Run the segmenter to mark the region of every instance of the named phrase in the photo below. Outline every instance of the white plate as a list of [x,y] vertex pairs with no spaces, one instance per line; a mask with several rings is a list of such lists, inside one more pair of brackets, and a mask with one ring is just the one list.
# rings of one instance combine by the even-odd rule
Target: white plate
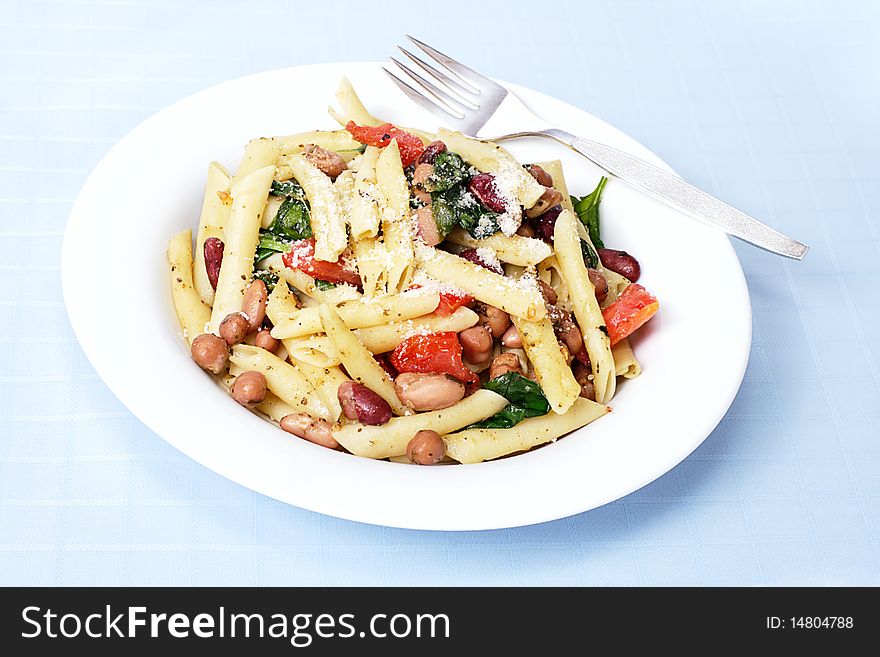
[[[267,72],[220,84],[177,102],[142,123],[111,149],[87,180],[71,212],[64,242],[62,264],[64,297],[73,327],[90,361],[111,390],[147,426],[197,462],[246,487],[297,506],[346,519],[408,528],[473,530],[516,526],[557,519],[590,509],[630,493],[671,469],[700,444],[725,414],[741,382],[751,343],[751,314],[747,287],[736,255],[725,236],[612,180],[602,201],[603,239],[610,247],[627,249],[641,261],[642,283],[660,299],[661,310],[633,341],[644,375],[620,385],[611,414],[553,444],[519,456],[483,464],[429,468],[375,461],[331,451],[292,437],[233,403],[190,359],[173,315],[164,253],[169,236],[186,227],[196,228],[208,161],[217,160],[234,170],[249,138],[336,127],[325,111],[340,77],[347,74],[372,112],[399,124],[433,128],[437,120],[413,106],[372,63],[353,63],[297,67]],[[624,134],[583,111],[535,91],[510,85],[540,115],[562,128],[617,147],[664,167],[656,156]],[[562,158],[571,192],[582,195],[592,190],[601,172],[582,158],[548,141],[524,141],[508,145],[521,162]]]

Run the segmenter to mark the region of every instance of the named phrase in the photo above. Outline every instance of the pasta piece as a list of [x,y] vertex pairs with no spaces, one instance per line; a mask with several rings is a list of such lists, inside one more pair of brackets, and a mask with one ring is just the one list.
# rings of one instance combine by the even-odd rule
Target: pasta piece
[[344,156],[345,153],[358,154],[363,144],[354,140],[347,130],[323,131],[319,130],[284,136],[273,137],[273,139],[281,156],[304,152],[306,144],[314,144]]
[[268,228],[273,222],[284,200],[281,196],[270,195],[267,200],[263,211],[261,224],[263,228]]
[[526,277],[516,280],[495,273],[457,256],[434,248],[424,247],[417,251],[416,256],[419,267],[432,278],[454,285],[466,293],[483,302],[501,309],[512,315],[531,320],[539,320],[546,316],[546,310],[543,298],[537,286]]
[[622,376],[627,379],[635,378],[641,374],[641,367],[634,354],[628,338],[624,338],[617,343],[612,348],[612,354],[615,365],[615,372],[616,376]]
[[361,277],[363,292],[364,296],[369,298],[384,293],[385,267],[389,259],[387,250],[378,238],[363,238],[353,242],[352,248],[357,264],[358,271]]
[[392,350],[410,334],[420,332],[442,332],[451,331],[456,333],[475,325],[479,320],[479,316],[469,308],[461,307],[449,316],[443,316],[432,314],[410,320],[354,330],[354,333],[369,351],[374,354],[385,353]]
[[387,253],[388,261],[386,265],[386,290],[390,295],[405,288],[412,274],[413,256],[413,232],[410,219],[409,188],[402,167],[399,150],[396,140],[392,140],[379,156],[376,165],[376,176],[380,194],[382,215],[383,242]]
[[[437,308],[441,297],[435,292],[418,291],[368,300],[352,300],[341,303],[335,309],[347,327],[352,329],[398,322],[428,314]],[[272,331],[272,336],[281,339],[323,332],[321,317],[317,308],[303,308],[293,314],[279,317],[279,321],[272,320],[275,326]]]
[[209,328],[209,332],[216,332],[220,322],[229,314],[240,311],[244,292],[252,277],[254,256],[259,239],[259,230],[261,223],[261,215],[271,183],[275,166],[266,166],[233,183],[232,190],[233,201],[228,224],[225,234],[224,254],[220,271]]
[[343,301],[362,297],[355,288],[348,285],[338,285],[333,288],[323,290],[318,288],[314,279],[298,269],[285,267],[281,254],[276,253],[262,262],[261,267],[275,274],[285,281],[292,287],[318,302],[323,303],[339,303]]
[[288,351],[290,358],[297,363],[302,362],[321,368],[339,366],[341,362],[339,355],[332,341],[325,334],[296,338],[285,339],[284,344]]
[[328,107],[328,111],[340,125],[345,126],[349,121],[353,121],[359,125],[372,126],[380,126],[383,122],[369,113],[361,101],[347,77],[343,77],[336,92],[335,97],[342,111],[338,113],[332,106]]
[[631,283],[627,278],[613,271],[606,269],[602,270],[608,284],[608,293],[601,305],[603,309],[619,298],[623,292]]
[[380,195],[376,179],[376,165],[381,151],[378,147],[368,146],[359,160],[358,168],[355,177],[355,187],[350,208],[351,239],[358,240],[369,237],[375,237],[378,233],[380,222],[379,199]]
[[331,179],[300,154],[294,154],[289,157],[289,164],[294,176],[302,187],[309,202],[312,231],[315,238],[315,259],[332,262],[336,262],[347,246],[347,238],[344,220]]
[[541,240],[517,235],[507,236],[502,233],[498,233],[482,239],[475,239],[466,231],[460,228],[455,228],[445,239],[455,244],[473,248],[486,247],[494,251],[498,259],[502,262],[524,267],[534,266],[552,255],[551,246]]
[[449,150],[457,153],[480,171],[494,174],[496,186],[503,196],[511,195],[526,209],[531,208],[543,194],[545,190],[507,151],[495,143],[473,139],[456,132],[441,128],[438,132],[439,139],[445,142]]
[[572,213],[566,210],[561,213],[556,221],[554,232],[554,244],[561,273],[569,292],[572,308],[583,336],[584,344],[591,362],[596,399],[600,403],[607,403],[614,395],[616,384],[614,361],[612,357],[608,332],[584,263],[576,227],[577,221]]
[[378,426],[367,426],[357,423],[334,426],[333,436],[349,451],[359,456],[381,459],[405,454],[407,445],[414,435],[421,430],[433,430],[443,435],[482,420],[495,414],[508,404],[504,397],[486,389],[481,389],[450,407],[436,411],[394,418],[384,425]]
[[231,176],[222,165],[216,162],[211,162],[208,169],[204,195],[196,241],[193,275],[195,287],[201,299],[209,306],[213,305],[214,295],[214,289],[211,285],[207,273],[204,257],[204,242],[212,236],[224,241],[224,230],[229,218],[231,202],[231,198],[228,194],[231,180]]
[[318,397],[305,377],[294,367],[264,349],[239,343],[232,350],[230,361],[245,371],[259,371],[265,376],[268,389],[297,412],[304,412],[312,417],[328,420],[332,417],[330,411]]
[[175,309],[184,337],[189,344],[199,335],[205,332],[205,328],[210,319],[211,311],[199,296],[194,287],[192,275],[193,268],[192,261],[192,231],[187,229],[173,236],[169,242],[167,252],[173,301]]
[[285,416],[298,411],[271,392],[267,392],[266,399],[256,406],[256,410],[278,423]]
[[340,359],[346,370],[353,380],[363,384],[387,401],[396,415],[404,415],[408,410],[398,399],[393,383],[385,371],[353,333],[349,330],[336,312],[331,306],[324,304],[320,308],[320,315],[325,331],[335,347]]
[[443,436],[447,456],[466,464],[476,463],[531,449],[554,440],[601,417],[612,409],[583,398],[578,398],[574,405],[565,413],[560,415],[552,412],[546,415],[527,419],[508,429],[469,429]]
[[553,410],[558,413],[565,413],[574,403],[580,394],[581,388],[567,363],[556,337],[551,321],[547,318],[534,322],[511,317],[523,342],[523,347],[534,370],[537,380]]
[[273,139],[269,138],[259,138],[251,140],[247,145],[242,161],[233,179],[232,184],[234,185],[242,181],[251,174],[270,165],[274,168],[277,163],[279,152],[277,145]]

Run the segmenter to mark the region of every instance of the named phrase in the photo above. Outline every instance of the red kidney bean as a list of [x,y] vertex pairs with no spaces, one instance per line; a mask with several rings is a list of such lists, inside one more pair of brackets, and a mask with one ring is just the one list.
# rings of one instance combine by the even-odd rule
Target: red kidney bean
[[207,275],[212,288],[216,290],[218,280],[224,252],[224,244],[219,238],[211,237],[205,240],[203,247],[203,252]]
[[557,205],[552,207],[535,220],[536,229],[539,237],[546,242],[553,243],[553,238],[556,220],[561,213],[562,209],[562,205]]
[[484,206],[493,212],[502,213],[506,211],[506,203],[501,197],[495,184],[495,177],[491,174],[485,173],[481,173],[472,177],[468,184],[468,189],[480,202]]
[[589,365],[578,361],[573,364],[572,369],[574,377],[581,387],[580,396],[591,400],[595,400],[595,394],[594,385],[592,379],[592,371]]
[[386,354],[377,354],[373,357],[388,375],[393,380],[397,375],[397,371],[390,362]]
[[525,211],[526,218],[535,218],[547,212],[550,208],[560,204],[563,199],[562,194],[555,189],[548,187],[533,207]]
[[472,248],[469,248],[462,251],[458,254],[462,258],[489,270],[497,274],[503,275],[504,272],[499,263],[488,263],[481,257],[476,249]]
[[391,419],[392,411],[389,404],[379,395],[362,384],[351,381],[347,381],[339,385],[337,392],[338,399],[345,415],[348,419],[355,420],[368,425],[379,425],[387,423]]
[[558,299],[558,296],[555,290],[551,285],[540,279],[537,279],[537,284],[542,295],[546,303],[550,305],[555,305]]
[[553,187],[553,180],[551,175],[545,170],[537,164],[529,164],[525,166],[526,169],[538,183],[546,187]]
[[438,140],[430,143],[425,149],[418,159],[418,164],[433,164],[437,156],[441,153],[445,152],[447,148],[444,142]]
[[633,282],[637,282],[640,276],[640,265],[636,258],[624,251],[623,250],[603,249],[596,250],[604,267],[621,275]]

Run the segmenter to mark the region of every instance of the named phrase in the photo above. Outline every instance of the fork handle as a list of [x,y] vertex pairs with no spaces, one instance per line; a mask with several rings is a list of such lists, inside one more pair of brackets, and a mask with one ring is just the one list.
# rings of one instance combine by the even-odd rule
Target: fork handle
[[800,260],[804,257],[809,247],[775,230],[674,175],[647,162],[616,149],[557,129],[549,129],[539,132],[569,146],[608,172],[665,204],[684,211],[695,218],[705,223],[719,227],[729,234],[773,253]]

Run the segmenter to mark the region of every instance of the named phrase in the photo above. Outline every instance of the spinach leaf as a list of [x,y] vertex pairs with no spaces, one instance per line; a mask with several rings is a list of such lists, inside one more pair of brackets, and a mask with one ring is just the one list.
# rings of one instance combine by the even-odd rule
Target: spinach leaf
[[256,265],[275,253],[284,253],[290,250],[290,242],[268,231],[261,230],[259,241],[255,257],[255,263]]
[[467,428],[510,428],[526,418],[544,415],[550,411],[550,405],[543,392],[540,385],[515,372],[509,372],[486,382],[484,387],[503,396],[510,402],[496,414],[482,421],[472,425]]
[[273,181],[271,185],[270,194],[276,196],[285,196],[295,198],[301,200],[305,200],[305,195],[303,189],[296,180],[292,179],[285,181]]
[[602,176],[595,190],[588,195],[574,202],[574,208],[580,220],[586,227],[593,245],[599,249],[604,248],[604,244],[601,239],[600,234],[599,206],[604,188],[608,181],[608,177]]
[[335,288],[336,284],[331,282],[319,279],[315,279],[315,285],[318,290],[327,290]]
[[442,192],[462,183],[469,178],[469,167],[464,161],[462,157],[456,153],[448,151],[444,151],[435,158],[433,166],[433,172],[425,183],[425,190],[429,192]]
[[304,202],[295,198],[287,197],[282,203],[268,231],[278,236],[294,240],[304,239],[312,236],[312,231],[310,223],[310,211]]
[[483,207],[462,183],[445,191],[432,193],[432,210],[439,234],[444,238],[455,226],[461,226],[477,239],[490,236],[499,230],[497,214]]
[[597,253],[586,240],[582,239],[581,238],[580,243],[582,255],[586,266],[594,269],[598,267],[600,261]]

